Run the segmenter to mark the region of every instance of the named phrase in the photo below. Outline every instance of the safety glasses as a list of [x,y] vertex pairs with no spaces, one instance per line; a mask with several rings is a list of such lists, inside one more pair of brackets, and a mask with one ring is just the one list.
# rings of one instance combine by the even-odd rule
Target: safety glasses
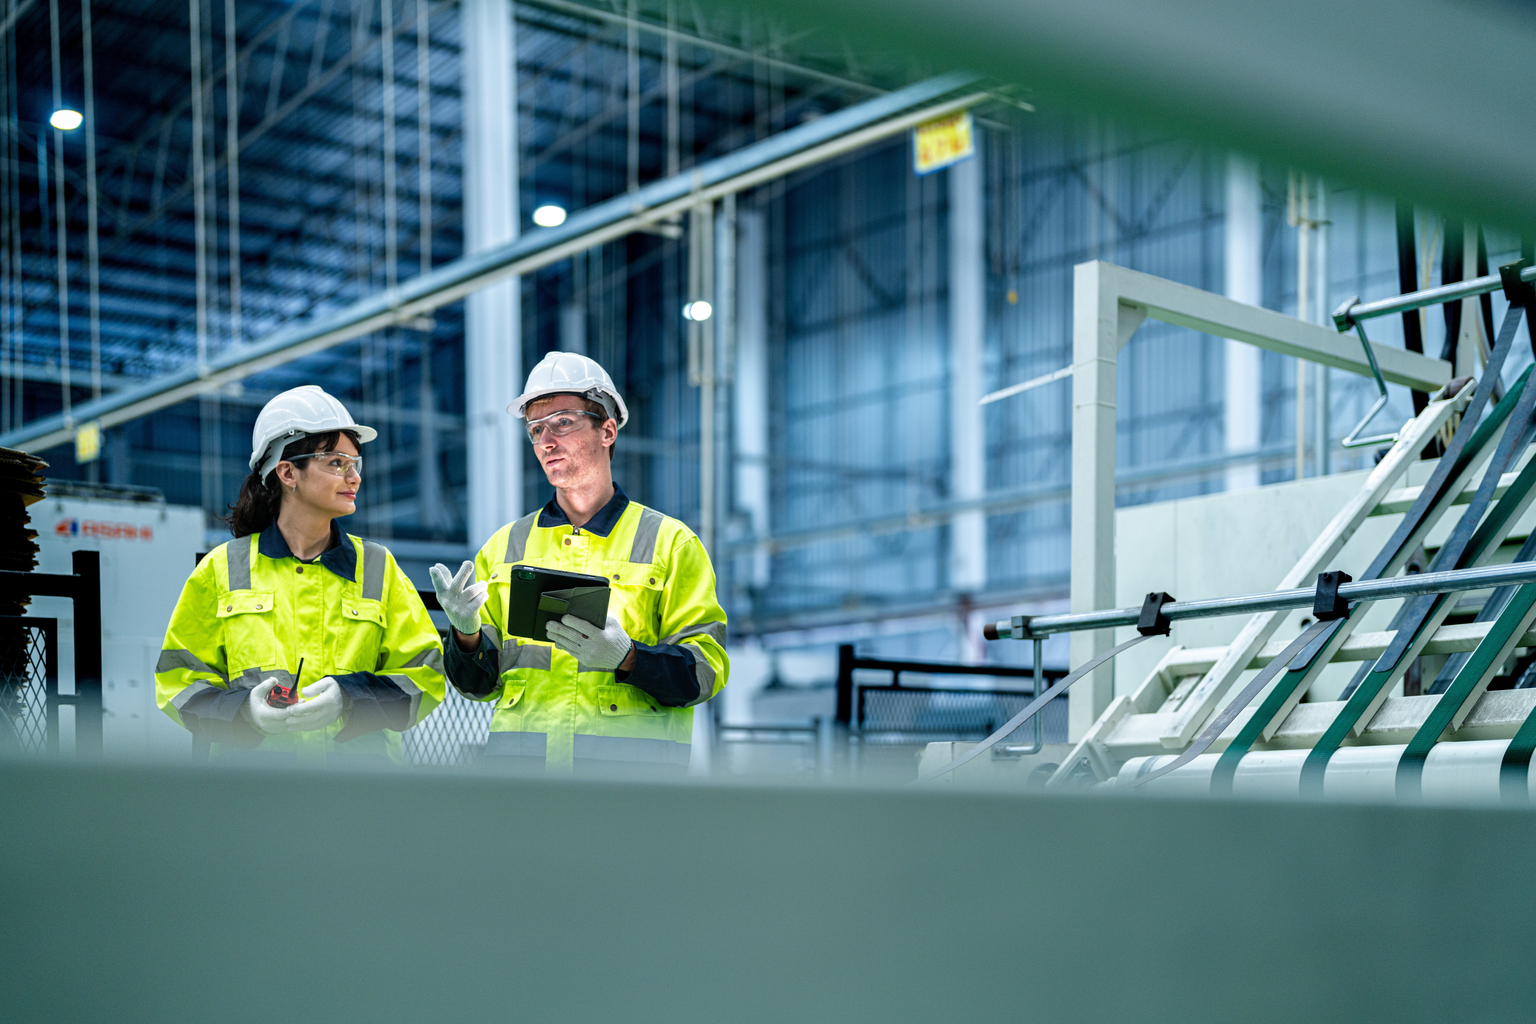
[[592,412],[583,410],[562,410],[537,419],[528,421],[527,430],[530,441],[536,444],[548,437],[561,437],[569,434],[582,424],[582,417],[589,417],[600,422],[603,418]]
[[318,452],[294,456],[284,461],[297,462],[306,459],[317,459],[316,466],[328,473],[343,478],[354,472],[361,477],[363,457],[334,452]]

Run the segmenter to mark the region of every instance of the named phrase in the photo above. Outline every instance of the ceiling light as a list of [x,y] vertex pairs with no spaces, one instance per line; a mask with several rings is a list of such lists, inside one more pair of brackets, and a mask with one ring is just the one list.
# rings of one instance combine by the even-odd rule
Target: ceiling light
[[566,210],[558,205],[546,204],[535,209],[532,216],[534,223],[542,227],[554,227],[563,224],[567,215]]
[[712,305],[706,300],[695,300],[686,304],[683,309],[683,315],[685,319],[693,321],[704,321],[709,319],[712,314]]
[[49,122],[53,127],[62,131],[71,131],[77,129],[83,122],[82,114],[72,109],[62,108],[52,113]]

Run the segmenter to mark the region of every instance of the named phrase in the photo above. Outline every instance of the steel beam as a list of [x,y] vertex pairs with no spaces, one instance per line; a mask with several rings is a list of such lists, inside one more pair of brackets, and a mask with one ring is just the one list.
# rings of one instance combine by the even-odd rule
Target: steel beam
[[98,421],[103,427],[122,423],[264,370],[389,326],[419,317],[501,280],[528,272],[678,215],[693,206],[754,187],[910,129],[923,121],[980,103],[988,97],[981,91],[960,92],[978,82],[975,75],[956,73],[935,78],[816,119],[680,174],[577,212],[559,227],[540,229],[481,253],[467,255],[383,292],[211,358],[202,374],[194,365],[118,393],[75,406],[70,422],[62,414],[43,418],[0,435],[0,446],[36,451],[69,441],[76,423]]

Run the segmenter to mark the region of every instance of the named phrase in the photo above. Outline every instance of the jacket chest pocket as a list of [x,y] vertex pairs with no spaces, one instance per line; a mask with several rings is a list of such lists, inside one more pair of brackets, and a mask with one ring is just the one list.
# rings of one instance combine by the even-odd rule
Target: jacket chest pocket
[[375,671],[378,666],[378,656],[383,643],[387,623],[382,603],[374,600],[344,596],[340,603],[334,661],[338,669],[345,671]]
[[666,580],[665,571],[658,565],[623,561],[605,561],[602,570],[609,582],[610,592],[609,612],[618,616],[626,631],[632,638],[641,642],[654,644],[659,640],[658,631],[660,601]]
[[650,718],[666,717],[668,710],[648,694],[634,686],[616,683],[607,685],[600,685],[595,688],[595,699],[600,715],[604,717],[617,717],[632,716]]
[[250,668],[281,668],[282,654],[276,633],[273,592],[243,590],[229,592],[220,597],[216,610],[223,634],[229,673],[232,678]]

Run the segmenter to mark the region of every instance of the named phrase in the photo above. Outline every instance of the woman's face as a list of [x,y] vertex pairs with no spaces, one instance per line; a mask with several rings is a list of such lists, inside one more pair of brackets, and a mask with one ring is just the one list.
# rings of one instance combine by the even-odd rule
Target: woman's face
[[295,462],[283,461],[279,463],[276,472],[283,487],[282,500],[285,504],[294,503],[312,513],[333,518],[352,514],[356,509],[356,500],[361,479],[360,473],[347,456],[356,457],[360,455],[358,448],[349,436],[342,434],[333,450],[299,459]]

